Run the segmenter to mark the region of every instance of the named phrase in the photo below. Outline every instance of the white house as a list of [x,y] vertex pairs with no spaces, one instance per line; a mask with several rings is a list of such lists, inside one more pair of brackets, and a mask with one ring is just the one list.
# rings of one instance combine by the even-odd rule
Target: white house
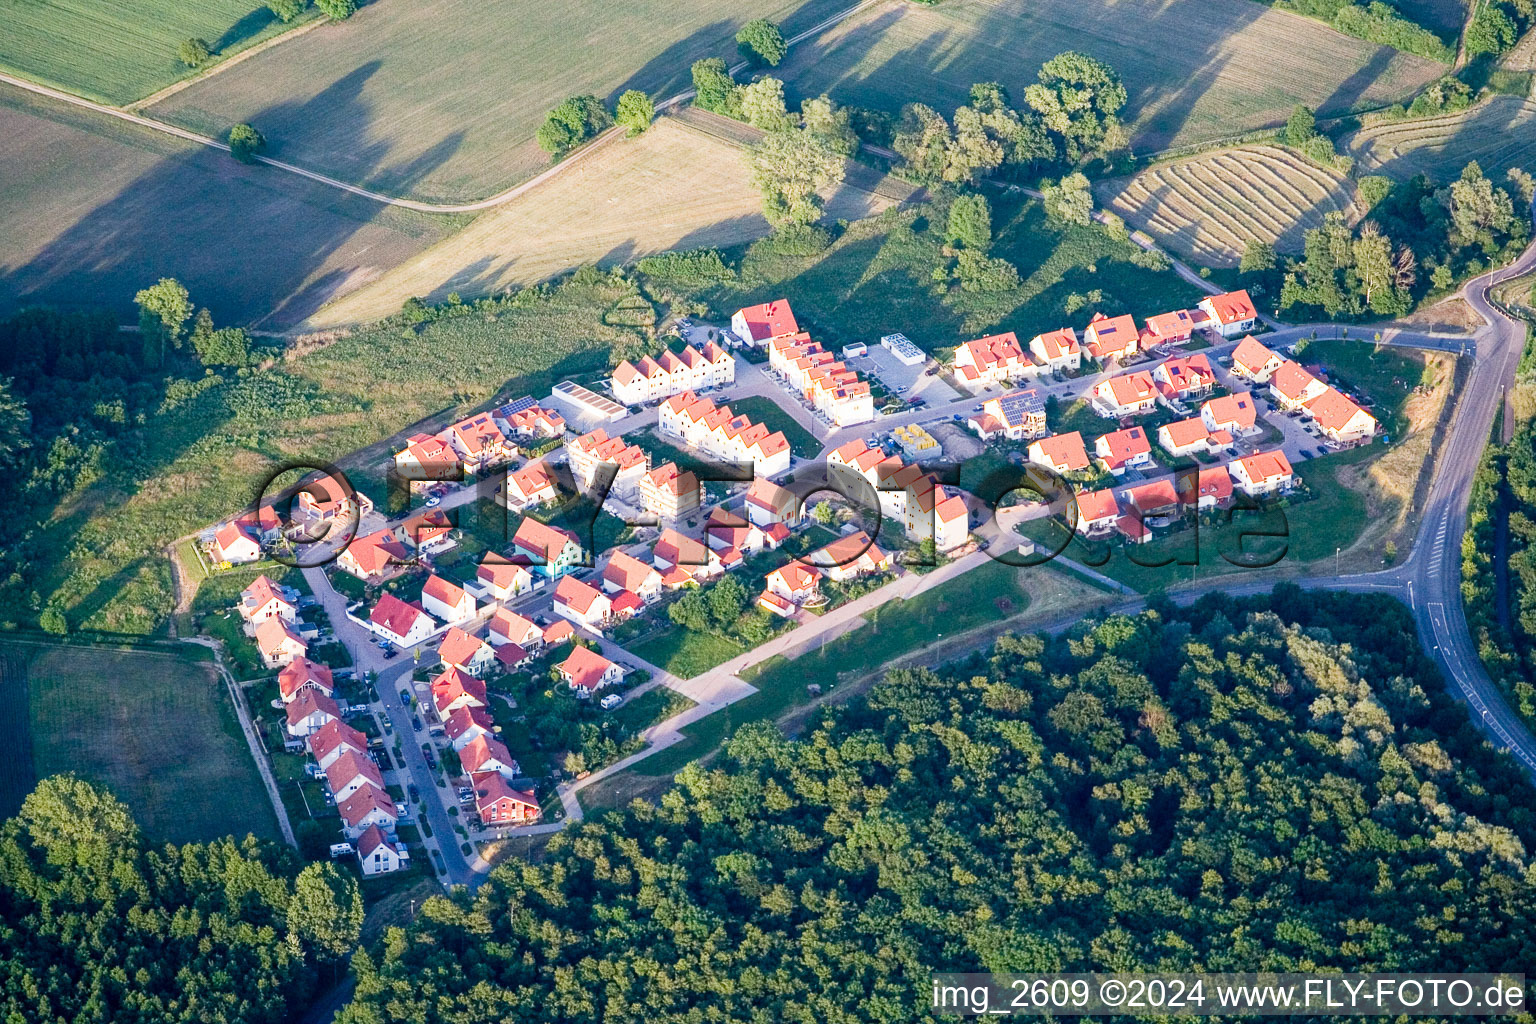
[[461,763],[465,772],[472,775],[487,771],[497,771],[510,781],[518,776],[521,768],[503,743],[492,735],[483,734],[470,740],[459,751]]
[[624,672],[622,668],[600,654],[586,647],[575,646],[565,661],[556,666],[556,670],[578,697],[588,697],[597,690],[607,686],[619,684],[623,680]]
[[302,739],[319,732],[327,723],[340,720],[341,712],[335,701],[330,697],[314,689],[304,689],[285,707],[286,729],[289,736]]
[[557,500],[558,494],[554,478],[543,460],[534,460],[513,473],[508,473],[497,493],[498,502],[515,511],[521,511]]
[[1269,391],[1276,404],[1287,412],[1298,409],[1327,391],[1327,386],[1309,372],[1293,361],[1284,361],[1273,373],[1269,382]]
[[278,675],[279,697],[285,703],[291,703],[304,689],[312,689],[328,697],[332,697],[335,690],[332,671],[329,667],[301,656],[282,668]]
[[291,624],[297,620],[297,606],[289,597],[286,588],[278,587],[263,573],[241,593],[241,601],[238,607],[240,616],[249,623],[258,624],[270,618],[279,618]]
[[490,645],[455,625],[446,632],[438,648],[439,657],[444,665],[455,667],[471,675],[483,677],[494,661],[494,652]]
[[605,593],[612,594],[627,591],[634,594],[646,602],[654,601],[661,596],[661,574],[652,566],[622,551],[614,551],[602,573],[602,587]]
[[731,320],[731,332],[748,347],[762,347],[770,338],[800,332],[788,300],[780,299],[765,303],[740,309],[733,314]]
[[513,599],[533,589],[533,577],[527,566],[521,563],[505,561],[494,555],[488,555],[477,568],[475,583],[478,587],[483,600],[505,601]]
[[280,618],[270,618],[257,625],[254,631],[254,639],[265,666],[269,668],[280,668],[307,654],[307,644],[286,621]]
[[424,584],[421,595],[421,602],[424,610],[440,620],[450,623],[462,622],[473,617],[476,610],[475,599],[462,588],[441,576],[432,574]]
[[542,643],[542,630],[537,624],[521,615],[506,609],[502,609],[497,611],[490,621],[488,629],[488,637],[491,643],[497,646],[508,644],[516,644],[526,649],[533,649]]
[[436,623],[422,608],[407,603],[391,594],[386,593],[381,595],[369,617],[369,623],[375,633],[401,647],[411,647],[428,639],[436,629]]
[[333,719],[308,736],[307,742],[312,756],[322,770],[327,768],[344,753],[351,752],[361,755],[367,754],[367,739],[363,734],[339,719]]
[[377,764],[367,755],[348,751],[341,754],[324,770],[327,783],[337,803],[351,796],[364,786],[371,785],[381,789],[385,788],[381,772]]
[[398,818],[394,800],[383,787],[368,785],[359,789],[343,800],[337,802],[337,808],[342,821],[345,834],[352,839],[357,839],[373,825],[387,831],[394,831]]
[[371,824],[358,839],[356,848],[362,874],[367,877],[399,871],[408,866],[409,856],[404,845],[389,839],[377,824]]
[[229,522],[216,531],[212,547],[213,555],[217,561],[233,564],[242,564],[257,561],[261,556],[261,549],[259,543],[252,535],[250,530],[239,522]]
[[1029,349],[1036,362],[1046,369],[1052,371],[1075,370],[1079,369],[1081,360],[1081,347],[1075,330],[1069,327],[1037,335],[1030,341]]
[[575,624],[597,629],[612,614],[612,601],[600,591],[585,583],[565,575],[557,584],[553,600],[553,612]]
[[1277,449],[1244,457],[1233,461],[1229,467],[1236,489],[1248,495],[1257,497],[1289,489],[1293,482],[1293,470],[1282,450]]
[[1058,473],[1078,472],[1089,469],[1089,460],[1080,431],[1073,431],[1068,433],[1049,436],[1033,442],[1027,450],[1028,462],[1049,468]]
[[450,666],[430,681],[430,690],[434,707],[440,719],[446,719],[451,713],[462,708],[476,707],[484,709],[487,705],[487,693],[485,683],[477,677],[468,674],[456,667]]
[[1274,372],[1286,359],[1249,336],[1239,342],[1232,354],[1232,370],[1235,375],[1258,384],[1267,383]]
[[1325,436],[1337,442],[1346,443],[1361,441],[1374,435],[1376,428],[1376,420],[1357,405],[1334,388],[1330,387],[1307,403],[1305,409]]
[[1207,314],[1213,322],[1214,329],[1224,338],[1229,338],[1252,330],[1257,322],[1257,313],[1246,289],[1207,297],[1200,302],[1198,308]]

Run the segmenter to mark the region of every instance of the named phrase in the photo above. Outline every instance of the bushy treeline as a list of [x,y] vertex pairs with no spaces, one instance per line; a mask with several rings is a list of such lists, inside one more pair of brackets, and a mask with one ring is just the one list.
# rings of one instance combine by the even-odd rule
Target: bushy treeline
[[1536,951],[1529,851],[1536,827],[1517,769],[1489,752],[1420,653],[1406,609],[1383,598],[1313,595],[1289,586],[1262,600],[1206,599],[1187,611],[1170,608],[1082,623],[1060,639],[1012,635],[951,671],[895,670],[864,698],[821,712],[800,741],[787,741],[766,724],[739,730],[713,767],[688,766],[656,807],[640,804],[569,829],[553,840],[539,863],[505,864],[478,891],[429,900],[409,928],[389,930],[376,950],[355,959],[357,990],[341,1024],[595,1021],[904,1022],[926,1018],[930,971],[1339,970],[1519,970]]
[[1513,48],[1524,33],[1536,25],[1536,4],[1531,0],[1483,0],[1474,6],[1474,12],[1465,32],[1465,44],[1469,54],[1502,54]]
[[1346,0],[1270,0],[1274,6],[1327,22],[1344,34],[1450,64],[1456,57],[1455,47],[1448,44],[1435,33],[1413,21],[1391,4],[1377,0],[1362,4]]
[[250,838],[155,848],[142,838],[127,808],[107,792],[66,775],[42,781],[15,818],[0,825],[0,1020],[57,1024],[280,1024],[294,1020],[312,997],[322,971],[338,963],[357,941],[363,913],[356,883],[329,864],[305,867],[288,848]]

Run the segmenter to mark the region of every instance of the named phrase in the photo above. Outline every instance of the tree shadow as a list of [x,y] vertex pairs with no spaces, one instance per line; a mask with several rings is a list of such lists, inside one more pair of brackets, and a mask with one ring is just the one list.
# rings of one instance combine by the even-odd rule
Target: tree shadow
[[264,31],[279,19],[265,6],[260,6],[246,14],[226,29],[219,38],[210,44],[213,53],[220,54],[229,47],[242,43]]

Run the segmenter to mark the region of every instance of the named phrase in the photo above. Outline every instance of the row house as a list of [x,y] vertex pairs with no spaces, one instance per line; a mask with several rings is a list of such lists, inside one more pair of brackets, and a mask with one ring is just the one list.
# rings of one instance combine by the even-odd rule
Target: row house
[[1021,389],[984,401],[981,412],[970,415],[968,425],[986,442],[1000,435],[1014,441],[1044,436],[1047,431],[1045,401],[1036,389]]
[[764,477],[777,475],[787,470],[791,463],[790,446],[783,433],[752,422],[749,417],[733,415],[728,406],[719,406],[690,392],[668,398],[658,409],[658,426],[663,433],[682,439],[685,444],[731,462],[752,462],[756,476]]
[[338,718],[324,725],[306,738],[310,752],[320,769],[325,770],[343,754],[350,752],[360,755],[366,754],[368,742],[365,735]]
[[372,786],[384,791],[385,787],[380,767],[367,754],[345,751],[336,758],[324,771],[327,784],[335,800],[339,804],[366,786]]
[[642,508],[664,520],[677,519],[697,509],[700,504],[700,485],[696,474],[690,471],[680,471],[675,462],[668,462],[647,472],[640,480],[639,493]]
[[1200,302],[1198,308],[1210,318],[1210,327],[1224,338],[1230,338],[1253,330],[1259,317],[1246,289],[1207,297]]
[[485,708],[466,704],[453,709],[443,721],[445,734],[455,752],[462,751],[465,746],[477,738],[482,736],[489,737],[494,735],[494,724],[490,714]]
[[1138,351],[1138,333],[1133,316],[1128,314],[1112,317],[1096,312],[1083,334],[1083,345],[1091,356],[1102,364],[1112,359],[1123,362]]
[[680,354],[664,350],[659,357],[644,356],[635,364],[626,359],[616,367],[611,378],[612,392],[616,400],[627,405],[640,405],[685,391],[732,384],[735,379],[735,359],[712,340],[701,349],[686,346]]
[[916,465],[906,464],[876,448],[870,448],[861,440],[853,440],[833,451],[826,459],[834,471],[866,482],[876,495],[881,515],[902,521],[907,539],[916,542],[932,540],[939,551],[948,551],[965,544],[969,538],[969,510],[961,496]]
[[286,732],[292,739],[301,740],[318,732],[329,724],[341,721],[342,711],[334,698],[314,689],[303,689],[284,706]]
[[1081,367],[1081,347],[1075,330],[1069,327],[1038,335],[1031,340],[1029,350],[1035,362],[1048,371],[1075,371]]
[[773,338],[800,333],[789,302],[785,298],[740,309],[731,316],[731,331],[747,347],[763,347]]
[[1151,412],[1156,406],[1160,392],[1151,374],[1139,370],[1102,380],[1094,389],[1094,403],[1109,418],[1117,419]]
[[398,822],[398,809],[393,799],[385,789],[370,784],[360,788],[345,799],[337,802],[337,809],[343,823],[344,834],[351,839],[358,839],[372,827],[376,827],[387,832],[393,832]]
[[604,463],[616,466],[616,471],[608,493],[623,499],[631,498],[637,494],[641,479],[649,468],[649,456],[637,446],[627,442],[621,437],[610,437],[603,428],[599,428],[566,443],[566,449],[570,467],[578,487],[586,492],[594,487],[600,468]]
[[953,359],[954,374],[958,382],[973,390],[1000,383],[1011,383],[1036,374],[1039,368],[1021,346],[1015,333],[1008,332],[989,336],[962,344],[955,351]]
[[1256,384],[1267,384],[1274,373],[1286,360],[1281,356],[1249,335],[1239,342],[1231,356],[1233,374]]
[[769,345],[769,366],[779,373],[817,409],[840,427],[873,420],[873,398],[868,383],[808,335],[801,333],[773,338]]

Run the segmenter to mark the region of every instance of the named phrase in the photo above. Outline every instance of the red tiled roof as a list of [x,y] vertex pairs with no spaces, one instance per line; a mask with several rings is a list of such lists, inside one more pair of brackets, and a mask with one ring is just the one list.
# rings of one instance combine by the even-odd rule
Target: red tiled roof
[[288,641],[298,645],[301,649],[307,647],[303,639],[298,636],[284,619],[275,617],[264,620],[256,627],[254,635],[258,648],[269,657],[280,652]]
[[302,656],[297,658],[282,669],[278,675],[279,692],[285,700],[308,683],[318,684],[327,692],[334,691],[333,674],[329,667]]
[[615,613],[628,613],[633,614],[643,608],[643,602],[636,594],[628,590],[622,590],[612,598],[611,607]]
[[346,549],[348,556],[365,574],[374,575],[386,570],[390,565],[408,561],[411,555],[395,538],[392,531],[386,529],[352,541]]
[[1073,431],[1068,433],[1053,435],[1036,441],[1042,455],[1052,466],[1061,466],[1068,472],[1087,469],[1089,462],[1080,431]]
[[1229,472],[1225,466],[1200,468],[1197,479],[1198,498],[1213,498],[1219,502],[1224,501],[1233,494],[1233,482]]
[[291,608],[293,606],[270,579],[263,573],[257,577],[248,588],[242,592],[242,597],[246,607],[252,612],[258,611],[274,600]]
[[449,629],[439,645],[438,652],[444,664],[462,666],[470,663],[487,645],[482,641],[460,628],[456,626]]
[[1048,359],[1060,358],[1079,351],[1079,345],[1075,329],[1069,327],[1037,335]]
[[1292,467],[1282,450],[1277,449],[1258,453],[1236,460],[1237,463],[1242,465],[1249,479],[1256,482],[1262,482],[1282,477],[1291,476],[1293,472]]
[[332,698],[312,688],[301,691],[295,699],[286,706],[287,721],[290,726],[297,726],[313,713],[320,712],[332,719],[339,719],[342,711]]
[[602,596],[599,590],[571,576],[563,576],[557,585],[554,594],[554,600],[584,616],[588,613],[595,601]]
[[338,805],[338,811],[343,821],[350,827],[356,827],[373,811],[377,810],[386,816],[392,822],[398,819],[394,801],[384,789],[373,785],[364,785]]
[[472,786],[475,791],[477,810],[483,819],[489,820],[488,810],[503,801],[508,801],[528,807],[537,809],[539,805],[534,794],[513,789],[508,781],[497,772],[481,772],[471,776]]
[[422,594],[423,598],[430,597],[450,606],[458,606],[465,596],[465,592],[462,588],[448,580],[433,573],[423,585]]
[[432,680],[430,686],[435,707],[441,711],[464,696],[471,698],[471,702],[484,706],[487,701],[486,687],[484,682],[454,667],[450,666]]
[[1233,365],[1246,371],[1250,375],[1257,374],[1265,364],[1275,357],[1275,353],[1250,335],[1241,340],[1233,352],[1232,357]]
[[1219,322],[1224,325],[1257,318],[1256,310],[1246,290],[1237,291],[1211,296],[1204,300],[1214,312]]
[[374,823],[359,837],[357,849],[360,857],[366,859],[382,846],[398,854],[400,852],[396,846],[390,842],[378,825]]
[[613,664],[609,659],[589,648],[578,646],[573,648],[568,658],[556,667],[571,683],[581,689],[590,691],[599,687],[603,675]]
[[1317,380],[1314,376],[1292,360],[1286,360],[1275,370],[1270,380],[1270,386],[1290,401],[1299,400],[1305,392]]
[[1204,410],[1208,410],[1212,418],[1221,429],[1231,426],[1246,430],[1256,425],[1256,408],[1251,396],[1247,391],[1213,399],[1205,404]]
[[568,620],[560,619],[544,629],[542,639],[545,644],[551,646],[567,641],[573,638],[575,634],[574,626]]
[[1106,383],[1114,399],[1120,407],[1131,407],[1153,398],[1157,391],[1151,375],[1144,371],[1135,372],[1110,378]]
[[1106,352],[1118,352],[1127,347],[1134,349],[1138,339],[1138,333],[1133,316],[1127,314],[1111,317],[1101,313],[1095,313],[1085,333],[1086,344],[1091,354],[1098,358]]
[[1360,407],[1331,386],[1321,394],[1306,403],[1306,407],[1322,429],[1337,431],[1343,429],[1356,414],[1363,412]]
[[489,766],[489,762],[493,759],[516,773],[519,766],[506,747],[500,740],[489,734],[483,734],[471,740],[460,752],[460,759],[465,771],[472,775],[478,772],[497,769]]
[[1107,434],[1098,439],[1108,450],[1108,456],[1102,456],[1112,467],[1122,465],[1140,455],[1150,453],[1151,445],[1144,429],[1140,427],[1131,427]]
[[553,563],[568,544],[579,544],[574,534],[561,528],[550,526],[530,517],[524,517],[514,536],[514,544],[543,558],[546,563]]
[[1176,448],[1183,448],[1206,440],[1210,433],[1199,416],[1165,424],[1159,431],[1166,431],[1169,442]]
[[467,705],[458,708],[451,712],[444,721],[445,732],[451,742],[477,727],[491,733],[493,729],[493,721],[488,711],[482,707]]
[[815,570],[797,562],[791,562],[774,570],[768,574],[770,577],[776,574],[784,581],[786,588],[795,593],[802,593],[815,589],[820,575]]
[[1094,522],[1113,516],[1119,516],[1120,509],[1112,489],[1106,489],[1080,493],[1076,497],[1079,522]]
[[1130,504],[1143,513],[1159,510],[1179,503],[1179,498],[1172,479],[1164,478],[1130,488],[1125,493]]
[[625,590],[638,592],[644,585],[647,579],[656,573],[655,568],[621,551],[616,551],[611,557],[603,572],[603,579]]
[[526,565],[516,562],[510,562],[492,554],[486,557],[477,568],[476,577],[499,589],[506,589],[515,585],[519,579],[530,575]]
[[412,628],[420,618],[431,619],[419,606],[405,602],[392,594],[383,593],[368,617],[373,624],[381,626],[396,635],[403,637],[409,634]]
[[497,661],[502,664],[509,667],[515,667],[520,665],[530,657],[529,652],[515,641],[494,646],[494,654]]
[[308,738],[310,751],[317,761],[322,760],[337,748],[345,746],[357,751],[367,751],[367,740],[364,734],[347,724],[338,717],[325,724]]
[[367,754],[351,750],[347,750],[340,754],[325,771],[326,777],[333,793],[339,791],[355,779],[360,777],[382,788],[384,784],[379,767]]
[[785,298],[770,302],[742,308],[739,312],[746,322],[752,341],[798,333],[799,329],[789,303]]

